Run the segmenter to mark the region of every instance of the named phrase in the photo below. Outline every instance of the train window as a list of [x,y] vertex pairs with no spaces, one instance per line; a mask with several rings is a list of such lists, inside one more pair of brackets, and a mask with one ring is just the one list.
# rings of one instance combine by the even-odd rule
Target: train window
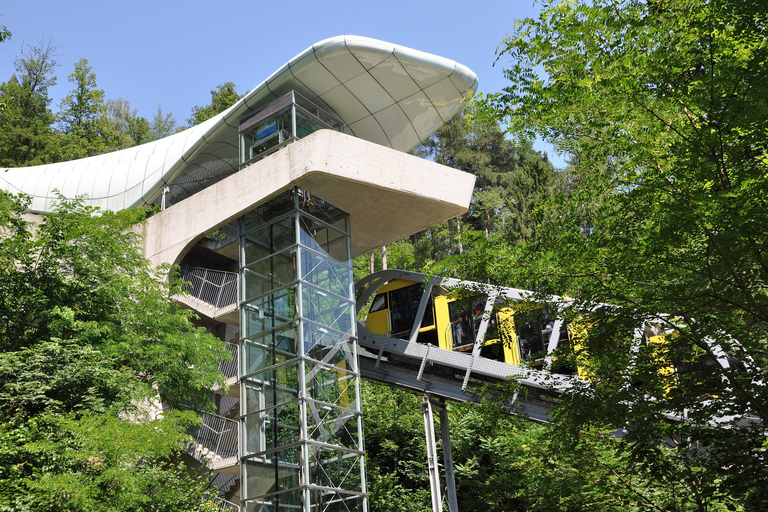
[[449,312],[451,320],[451,329],[453,340],[453,346],[454,350],[465,345],[473,344],[475,340],[475,333],[472,320],[469,311],[469,306],[463,301],[457,300],[449,303]]
[[493,343],[487,343],[483,345],[480,352],[480,356],[484,358],[491,359],[501,362],[505,362],[505,358],[504,347],[502,343],[497,342]]
[[515,315],[515,323],[520,353],[521,359],[526,360],[532,360],[543,356],[546,352],[546,348],[554,325],[545,309],[538,310],[525,310],[521,311]]
[[561,325],[557,347],[552,355],[553,356],[551,368],[553,372],[561,374],[572,375],[577,374],[577,369],[576,358],[571,337],[571,331],[569,321],[563,321]]
[[385,310],[388,308],[387,293],[380,293],[375,296],[370,308],[369,313]]
[[460,299],[449,303],[449,312],[451,320],[451,327],[454,349],[466,345],[470,345],[475,343],[478,330],[483,317],[487,296],[482,295],[466,299]]

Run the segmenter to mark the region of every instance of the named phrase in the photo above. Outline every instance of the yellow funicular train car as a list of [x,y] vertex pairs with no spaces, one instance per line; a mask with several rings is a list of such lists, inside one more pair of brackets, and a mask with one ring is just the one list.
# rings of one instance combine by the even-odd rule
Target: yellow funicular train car
[[[559,374],[577,375],[583,379],[592,380],[585,341],[595,327],[592,320],[582,317],[565,321],[557,310],[569,300],[550,296],[546,305],[532,301],[533,293],[525,290],[492,286],[398,270],[386,270],[371,274],[356,283],[358,311],[368,312],[363,322],[369,332],[406,340],[433,345],[445,350],[465,352],[517,366],[542,367]],[[681,371],[700,374],[702,379],[712,365],[730,366],[727,356],[721,353],[716,359],[703,357],[693,368],[690,362],[684,365],[673,356],[679,321],[661,316],[631,328],[635,352],[653,358],[654,378],[668,393],[675,385]]]
[[530,292],[509,288],[497,288],[445,278],[431,278],[423,274],[400,271],[380,271],[360,281],[356,288],[364,294],[358,304],[371,302],[363,325],[371,332],[437,346],[441,349],[466,352],[476,351],[477,355],[514,365],[542,366],[546,361],[557,373],[575,373],[575,366],[564,362],[566,358],[557,355],[572,351],[568,326],[544,306],[525,299]]

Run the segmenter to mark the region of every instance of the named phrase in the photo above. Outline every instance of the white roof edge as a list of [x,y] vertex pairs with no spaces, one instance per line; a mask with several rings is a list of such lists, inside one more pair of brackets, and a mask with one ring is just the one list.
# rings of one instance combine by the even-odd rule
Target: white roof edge
[[[134,207],[153,201],[167,184],[171,182],[182,172],[186,160],[199,149],[233,126],[226,123],[234,116],[238,120],[249,111],[248,102],[268,92],[274,97],[278,89],[303,89],[323,100],[345,124],[359,126],[356,136],[406,151],[433,133],[459,109],[462,96],[477,90],[477,76],[468,68],[451,60],[406,47],[365,37],[348,35],[329,38],[314,44],[291,59],[225,111],[198,125],[159,140],[115,152],[72,161],[18,168],[0,168],[0,189],[12,193],[22,193],[32,196],[31,210],[40,214],[50,210],[54,183],[65,183],[61,188],[77,191],[66,196],[90,196],[94,183],[82,183],[81,177],[86,169],[96,170],[96,179],[111,172],[108,161],[128,162],[129,183],[141,180],[141,198],[125,189],[103,197],[89,197],[91,204],[110,204],[114,210]],[[346,116],[339,113],[349,101],[340,101],[334,106],[333,96],[323,97],[324,84],[314,84],[312,74],[334,73],[328,66],[337,57],[360,69],[365,71],[348,80],[337,78],[339,83],[335,89],[358,101],[363,108]],[[382,69],[385,74],[395,65],[417,70],[420,76],[378,75],[395,85],[388,85],[381,79],[375,82],[381,87],[354,90],[354,81],[359,78],[370,80],[376,66],[364,59],[383,59],[392,57]],[[421,94],[420,108],[428,113],[407,111],[415,109],[413,98],[400,99],[396,96],[400,85],[399,80]],[[307,77],[293,76],[292,71],[300,61],[312,59]],[[387,101],[394,110],[375,110],[371,106]],[[411,127],[391,124],[389,119],[399,119],[402,125],[405,118]],[[373,129],[369,137],[364,130],[367,125]],[[153,170],[160,166],[162,170],[159,175]],[[430,94],[439,96],[438,102]]]

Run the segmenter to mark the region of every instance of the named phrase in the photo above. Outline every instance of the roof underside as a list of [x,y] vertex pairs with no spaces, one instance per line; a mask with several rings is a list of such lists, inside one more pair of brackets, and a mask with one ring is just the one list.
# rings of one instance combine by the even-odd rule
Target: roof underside
[[0,188],[13,193],[24,193],[32,196],[31,211],[49,212],[55,200],[54,190],[69,198],[86,195],[94,206],[115,210],[139,206],[157,201],[164,187],[169,186],[168,203],[175,203],[236,172],[239,168],[238,149],[238,124],[240,119],[294,89],[345,123],[345,132],[356,137],[402,151],[408,151],[427,138],[459,111],[462,96],[477,89],[477,76],[467,68],[450,60],[381,41],[353,36],[343,36],[320,41],[292,59],[226,111],[200,125],[163,139],[117,152],[74,161],[30,167],[0,170]]

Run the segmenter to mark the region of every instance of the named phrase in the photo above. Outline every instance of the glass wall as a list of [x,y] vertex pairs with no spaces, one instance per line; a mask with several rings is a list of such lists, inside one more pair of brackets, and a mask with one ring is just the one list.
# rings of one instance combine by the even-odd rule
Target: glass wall
[[348,214],[300,189],[294,189],[258,207],[240,219],[241,287],[240,307],[241,321],[241,495],[246,511],[302,510],[307,511],[362,511],[366,509],[355,319]]
[[281,148],[291,142],[307,136],[320,129],[330,129],[343,132],[343,124],[331,115],[294,91],[287,94],[240,121],[239,129],[240,135],[240,168],[251,164]]

